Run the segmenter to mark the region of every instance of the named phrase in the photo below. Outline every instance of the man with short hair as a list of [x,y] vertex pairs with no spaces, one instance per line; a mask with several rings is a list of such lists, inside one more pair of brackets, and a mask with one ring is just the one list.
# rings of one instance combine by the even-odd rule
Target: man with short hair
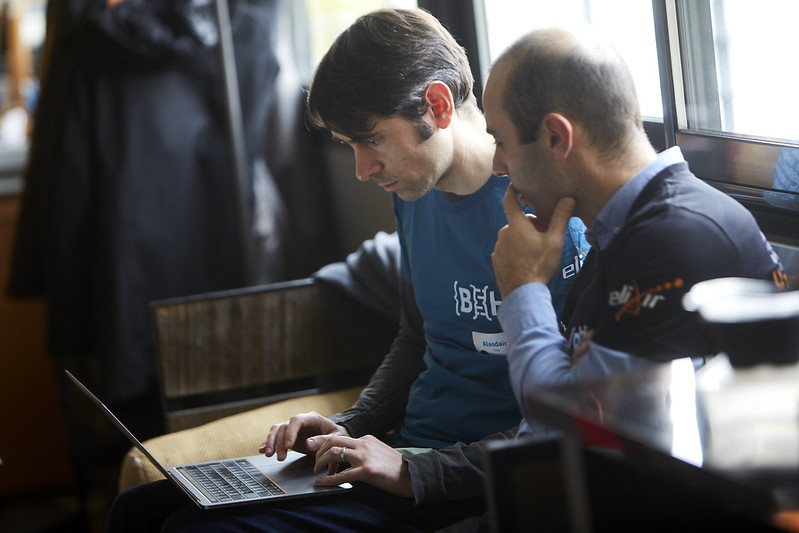
[[[589,34],[571,33],[562,29],[535,30],[516,42],[494,62],[483,97],[488,131],[495,137],[494,173],[508,175],[512,184],[504,199],[509,224],[500,231],[492,259],[503,302],[499,319],[509,337],[509,366],[515,394],[523,407],[525,387],[568,383],[646,367],[679,358],[701,358],[712,354],[711,340],[695,315],[682,309],[682,296],[697,282],[713,278],[737,276],[772,280],[780,286],[787,282],[777,258],[749,211],[732,199],[693,176],[677,146],[657,155],[645,135],[633,80],[625,64],[610,44]],[[592,248],[567,297],[560,325],[546,286],[558,269],[564,229],[572,215],[583,219]],[[536,209],[537,219],[524,215],[517,196]]]
[[[319,485],[355,484],[352,490],[323,498],[254,506],[225,513],[203,513],[183,501],[184,508],[176,512],[174,496],[167,496],[168,486],[134,489],[119,497],[111,514],[114,525],[121,525],[135,501],[152,502],[156,490],[162,491],[158,504],[138,505],[153,510],[149,524],[163,525],[162,531],[231,529],[239,526],[259,530],[311,530],[321,526],[371,532],[400,527],[408,531],[436,530],[461,519],[480,514],[483,508],[482,452],[484,440],[513,438],[521,418],[509,381],[505,356],[507,341],[496,317],[501,304],[490,259],[498,230],[508,222],[501,204],[509,179],[491,174],[493,143],[472,91],[473,77],[464,51],[434,17],[420,10],[380,10],[361,18],[338,37],[317,68],[308,98],[308,116],[314,124],[329,129],[336,140],[353,148],[358,180],[371,180],[392,194],[401,251],[400,274],[401,332],[354,407],[328,418],[314,413],[303,413],[271,428],[260,452],[283,459],[289,449],[315,454]],[[558,308],[589,246],[583,240],[584,226],[576,220],[563,226],[561,273],[548,285]]]

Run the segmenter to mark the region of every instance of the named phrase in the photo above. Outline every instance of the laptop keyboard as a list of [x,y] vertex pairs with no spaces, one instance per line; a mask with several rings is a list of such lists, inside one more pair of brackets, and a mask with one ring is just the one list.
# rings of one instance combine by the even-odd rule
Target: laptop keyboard
[[213,502],[226,502],[251,499],[272,495],[279,495],[285,493],[281,488],[246,460],[232,460],[189,466],[180,468],[186,475],[194,480],[205,489],[206,496]]

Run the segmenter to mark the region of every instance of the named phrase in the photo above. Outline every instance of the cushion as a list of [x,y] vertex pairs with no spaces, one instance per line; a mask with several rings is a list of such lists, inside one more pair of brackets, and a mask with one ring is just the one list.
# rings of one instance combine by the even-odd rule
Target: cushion
[[[362,388],[357,387],[338,391],[289,399],[248,411],[226,417],[195,427],[163,435],[148,440],[142,443],[162,465],[167,466],[253,455],[258,454],[258,449],[273,424],[288,420],[292,416],[304,412],[315,411],[326,416],[342,411],[355,403]],[[122,463],[119,480],[119,491],[164,477],[137,448],[132,448],[125,456]]]

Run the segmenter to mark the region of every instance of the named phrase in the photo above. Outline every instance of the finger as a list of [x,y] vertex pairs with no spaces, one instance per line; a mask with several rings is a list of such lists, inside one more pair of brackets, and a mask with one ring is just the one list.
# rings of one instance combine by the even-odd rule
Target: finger
[[556,235],[561,235],[565,232],[575,207],[575,202],[573,198],[569,197],[563,197],[556,204],[550,221],[548,229]]
[[508,225],[517,224],[526,220],[525,214],[518,199],[518,193],[512,185],[509,185],[503,198],[503,204],[508,220]]
[[314,473],[320,473],[326,470],[329,472],[336,470],[341,462],[340,457],[342,454],[343,445],[339,446],[333,446],[332,443],[325,443],[317,452],[314,467]]
[[289,430],[290,424],[282,424],[278,430],[274,446],[278,461],[286,458],[288,449],[290,448],[294,441],[290,442],[287,436]]
[[271,456],[274,452],[275,441],[277,432],[277,425],[271,427],[267,436],[265,440],[259,449],[259,453],[263,453],[267,456]]
[[328,453],[327,475],[333,475],[345,464],[352,466],[351,457],[354,452],[354,448],[344,447],[332,447]]
[[[339,465],[344,462],[349,462],[351,457],[355,450],[355,439],[340,436],[328,438],[324,444],[319,449],[316,454],[316,459],[314,467],[314,472],[319,473],[323,471],[327,468],[329,472],[337,470]],[[346,456],[342,462],[342,455]]]
[[266,454],[268,449],[271,453],[271,448],[269,444],[269,441],[272,434],[271,429],[270,431],[266,438],[260,445],[258,449],[259,454],[260,453]]
[[270,456],[274,453],[275,443],[279,429],[281,425],[280,424],[272,425],[265,440],[259,449],[259,453],[264,453],[265,455]]
[[359,474],[361,469],[353,467],[339,472],[316,478],[315,483],[318,486],[335,486],[344,483],[350,483],[360,481]]
[[312,452],[317,452],[322,445],[329,439],[329,436],[321,435],[315,435],[311,437],[308,437],[305,441],[305,445],[309,453]]

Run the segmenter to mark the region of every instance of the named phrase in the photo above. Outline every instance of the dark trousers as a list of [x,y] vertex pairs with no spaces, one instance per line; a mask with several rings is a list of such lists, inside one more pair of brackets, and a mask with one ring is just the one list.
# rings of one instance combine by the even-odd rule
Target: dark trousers
[[119,494],[112,505],[108,522],[108,533],[153,531],[176,532],[224,532],[351,531],[355,532],[376,531],[417,532],[438,530],[461,520],[481,514],[484,510],[483,499],[415,505],[411,500],[392,495],[366,484],[357,484],[349,491],[324,496],[277,501],[218,510],[201,510],[189,501],[187,497],[169,482],[165,480],[131,488]]

